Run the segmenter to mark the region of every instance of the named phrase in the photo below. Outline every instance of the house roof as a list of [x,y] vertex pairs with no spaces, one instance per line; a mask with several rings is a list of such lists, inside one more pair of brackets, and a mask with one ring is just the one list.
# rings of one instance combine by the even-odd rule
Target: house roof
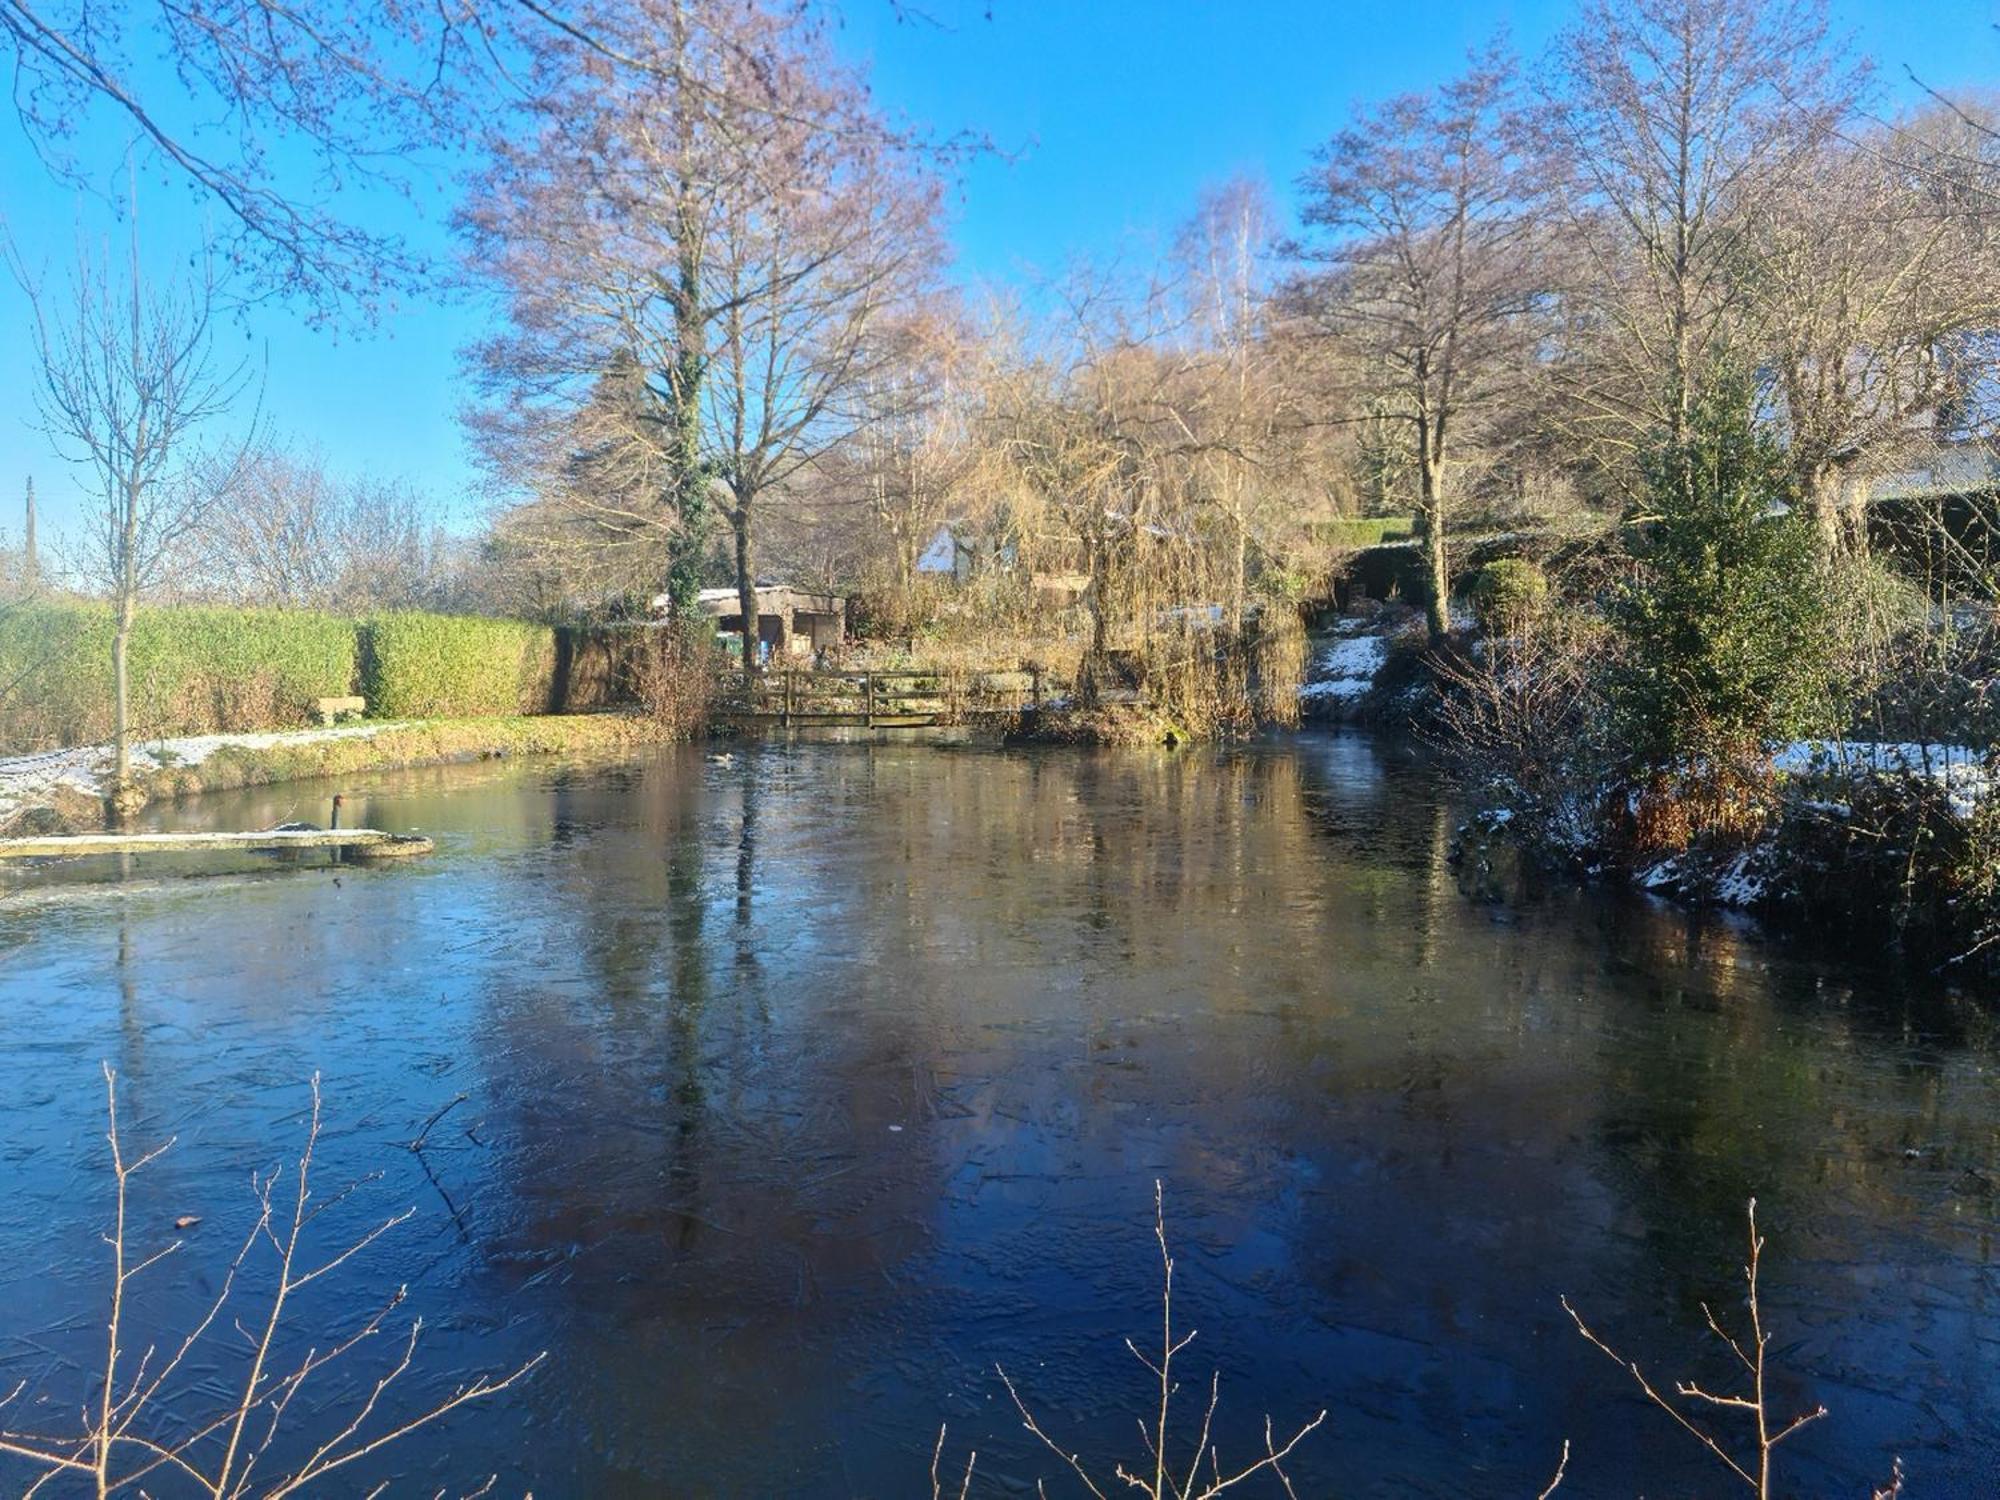
[[[811,592],[788,584],[758,584],[755,589],[758,613],[843,613],[846,606],[846,596]],[[708,616],[718,618],[740,613],[739,592],[733,587],[713,587],[699,590],[696,601],[698,612]],[[654,597],[651,604],[656,611],[663,612],[671,607],[670,595],[663,593]]]
[[1869,502],[1940,498],[2000,490],[2000,456],[1982,445],[1939,449],[1910,466],[1879,476],[1868,485]]

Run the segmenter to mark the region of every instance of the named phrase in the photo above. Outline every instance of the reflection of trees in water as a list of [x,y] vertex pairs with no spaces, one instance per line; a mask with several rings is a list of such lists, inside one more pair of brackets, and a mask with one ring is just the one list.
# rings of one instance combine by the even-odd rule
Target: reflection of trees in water
[[[545,963],[496,995],[488,1067],[510,1124],[483,1218],[503,1273],[595,1368],[551,1377],[645,1467],[703,1439],[703,1421],[827,1430],[850,1389],[901,1417],[872,1350],[892,1344],[925,1373],[984,1351],[926,1347],[923,1324],[993,1274],[1032,1285],[1044,1262],[1102,1272],[1088,1238],[1120,1184],[1167,1175],[1215,1292],[1253,1328],[1270,1324],[1273,1289],[1306,1310],[1273,1357],[1273,1381],[1309,1376],[1329,1399],[1360,1363],[1444,1409],[1476,1409],[1525,1362],[1539,1379],[1569,1367],[1568,1344],[1520,1346],[1539,1327],[1560,1335],[1554,1291],[1617,1282],[1643,1307],[1678,1266],[1688,1289],[1712,1296],[1740,1254],[1741,1200],[1756,1189],[1777,1212],[1833,1185],[1844,1207],[1827,1231],[1860,1247],[1874,1217],[1908,1213],[1895,1170],[1867,1150],[1914,1117],[1944,1140],[1979,1140],[1972,1063],[1884,1065],[1885,1038],[1858,1017],[1801,1024],[1806,1007],[1740,937],[1672,931],[1589,900],[1504,917],[1464,902],[1441,871],[1450,810],[1420,783],[1317,766],[1310,754],[973,756],[881,747],[747,753],[726,776],[678,759],[578,816],[594,825],[538,891]],[[1111,1279],[1144,1307],[1146,1264],[1138,1255]],[[1646,1348],[1679,1329],[1664,1318],[1621,1322]],[[1523,1466],[1546,1461],[1530,1426]]]
[[487,1192],[502,1230],[486,1246],[504,1281],[532,1286],[531,1303],[561,1324],[569,1369],[560,1399],[593,1407],[583,1426],[612,1433],[645,1473],[673,1472],[673,1450],[700,1443],[725,1391],[745,1414],[737,1431],[815,1422],[813,1403],[838,1400],[847,1351],[833,1331],[899,1305],[893,1269],[924,1243],[923,1219],[941,1190],[935,1163],[888,1130],[918,1122],[927,1011],[874,994],[842,945],[863,948],[880,891],[853,877],[840,852],[879,811],[855,779],[866,767],[858,756],[798,787],[787,757],[765,750],[716,775],[690,759],[666,763],[631,794],[624,813],[564,856],[573,866],[545,892],[546,963],[495,997],[487,1067],[511,1124]]

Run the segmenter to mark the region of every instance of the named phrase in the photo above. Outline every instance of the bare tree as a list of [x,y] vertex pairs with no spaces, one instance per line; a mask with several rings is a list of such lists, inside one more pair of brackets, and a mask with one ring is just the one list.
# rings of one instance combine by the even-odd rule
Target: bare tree
[[714,469],[734,543],[735,581],[745,624],[742,646],[745,670],[756,668],[755,530],[760,503],[806,472],[863,418],[866,392],[879,389],[897,354],[897,341],[881,336],[894,313],[915,303],[943,257],[935,231],[936,185],[863,145],[813,131],[786,129],[768,162],[774,187],[762,197],[733,199],[711,249],[725,293],[713,348],[705,418]]
[[1417,510],[1425,541],[1430,583],[1429,621],[1434,639],[1447,633],[1449,577],[1446,537],[1452,464],[1478,440],[1479,424],[1519,374],[1525,343],[1524,320],[1535,298],[1527,181],[1511,99],[1511,62],[1495,47],[1475,56],[1468,72],[1430,94],[1404,96],[1363,114],[1318,152],[1315,169],[1304,179],[1306,224],[1326,237],[1304,246],[1303,256],[1325,268],[1297,283],[1292,301],[1302,317],[1348,348],[1365,373],[1364,405],[1376,419],[1392,419],[1406,432],[1418,482]]
[[[584,545],[657,548],[657,573],[678,609],[692,611],[716,501],[727,497],[733,528],[747,545],[758,497],[789,477],[839,430],[833,416],[867,361],[876,318],[936,251],[928,220],[931,191],[909,184],[901,143],[871,107],[860,79],[833,64],[809,15],[794,7],[691,5],[679,0],[591,7],[585,41],[565,33],[537,49],[538,133],[521,140],[494,138],[495,167],[481,178],[463,220],[475,267],[503,289],[510,325],[469,352],[489,403],[481,418],[482,443],[497,472],[566,508],[581,522],[570,534]],[[603,48],[614,35],[620,64],[605,61]]]
[[[369,306],[423,276],[427,261],[398,234],[362,224],[340,211],[340,192],[362,178],[408,193],[419,179],[424,152],[444,146],[469,99],[506,97],[464,87],[494,69],[500,24],[519,25],[503,8],[458,0],[435,6],[396,0],[365,8],[288,6],[273,0],[224,0],[213,5],[157,0],[110,8],[83,0],[0,0],[0,54],[12,81],[11,104],[28,145],[58,179],[84,189],[94,187],[99,166],[74,149],[92,115],[105,112],[168,173],[189,185],[217,212],[230,261],[259,290],[300,296],[323,315],[350,301]],[[295,156],[271,151],[277,139],[308,151],[328,170],[299,172]],[[164,60],[149,77],[141,59]]]
[[1248,606],[1253,548],[1279,562],[1276,530],[1301,516],[1300,494],[1310,488],[1302,465],[1306,415],[1300,408],[1293,345],[1274,337],[1269,318],[1274,217],[1262,182],[1238,178],[1205,191],[1175,244],[1176,292],[1187,313],[1183,337],[1190,363],[1166,395],[1189,454],[1191,501],[1219,530],[1221,596],[1230,630],[1241,630]]
[[1908,461],[1913,444],[1933,436],[1949,439],[1991,430],[1980,374],[2000,311],[2000,167],[1992,141],[1968,115],[1940,110],[1854,138],[1829,139],[1765,194],[1754,232],[1754,263],[1748,276],[1756,333],[1797,481],[1829,549],[1863,541],[1858,500],[1871,468]]
[[1592,0],[1556,42],[1546,67],[1540,136],[1559,234],[1551,243],[1563,332],[1553,367],[1562,387],[1569,431],[1619,474],[1634,451],[1662,431],[1679,444],[1696,397],[1713,371],[1740,342],[1744,310],[1746,233],[1786,175],[1803,168],[1851,110],[1866,76],[1829,37],[1823,0]]
[[[96,186],[97,163],[76,148],[92,118],[106,118],[146,150],[147,163],[187,186],[213,210],[231,264],[256,291],[297,298],[321,318],[355,307],[378,313],[396,293],[432,285],[440,269],[432,256],[377,212],[366,222],[350,213],[358,182],[385,190],[358,200],[378,209],[385,196],[414,198],[490,127],[495,136],[530,140],[552,101],[532,60],[554,48],[588,63],[602,83],[665,84],[711,107],[738,111],[756,99],[753,65],[734,78],[687,67],[655,29],[664,18],[728,26],[739,7],[702,0],[629,5],[610,0],[381,0],[368,6],[296,6],[277,0],[141,0],[111,7],[88,0],[0,0],[0,60],[11,80],[10,104],[27,144],[57,179],[85,189]],[[301,150],[320,170],[299,170]]]
[[271,604],[351,611],[436,606],[448,588],[443,531],[435,515],[419,496],[403,484],[335,477],[319,453],[273,450],[257,454],[235,474],[215,476],[209,483],[230,483],[188,550],[184,589],[245,604]]
[[823,467],[835,486],[862,499],[867,519],[885,543],[906,615],[914,613],[920,554],[939,528],[949,522],[978,522],[968,511],[983,455],[973,436],[976,417],[970,333],[954,307],[941,307],[898,321],[884,332],[885,359],[859,391],[859,425]]
[[226,365],[217,360],[214,339],[217,287],[210,258],[202,256],[184,280],[149,287],[140,271],[135,213],[129,262],[120,276],[103,257],[81,256],[66,299],[57,304],[21,272],[33,306],[32,334],[41,377],[37,398],[43,428],[68,459],[90,474],[95,491],[82,562],[88,575],[108,593],[113,608],[114,756],[113,808],[118,811],[130,794],[130,637],[140,597],[159,580],[163,566],[202,523],[252,449],[253,436],[230,445],[220,466],[200,448],[205,434],[234,404],[250,382],[247,364]]

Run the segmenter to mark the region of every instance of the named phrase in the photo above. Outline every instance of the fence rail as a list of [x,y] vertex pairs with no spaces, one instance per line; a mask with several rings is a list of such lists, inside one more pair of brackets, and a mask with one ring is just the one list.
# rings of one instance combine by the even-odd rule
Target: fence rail
[[724,721],[747,724],[854,726],[872,728],[915,728],[1018,713],[1046,705],[1067,689],[1039,668],[1023,668],[1007,672],[859,671],[783,670],[727,673],[718,681],[711,714]]

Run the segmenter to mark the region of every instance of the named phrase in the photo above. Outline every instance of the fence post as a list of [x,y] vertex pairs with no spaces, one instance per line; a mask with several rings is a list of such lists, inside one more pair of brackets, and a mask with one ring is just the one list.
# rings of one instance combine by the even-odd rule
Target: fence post
[[1037,666],[1031,669],[1031,690],[1030,709],[1037,709],[1041,707],[1043,696],[1043,670]]
[[788,729],[791,725],[794,708],[794,671],[789,668],[785,672],[782,726]]
[[875,711],[875,677],[872,671],[864,674],[864,701],[865,727],[872,729],[874,725]]

